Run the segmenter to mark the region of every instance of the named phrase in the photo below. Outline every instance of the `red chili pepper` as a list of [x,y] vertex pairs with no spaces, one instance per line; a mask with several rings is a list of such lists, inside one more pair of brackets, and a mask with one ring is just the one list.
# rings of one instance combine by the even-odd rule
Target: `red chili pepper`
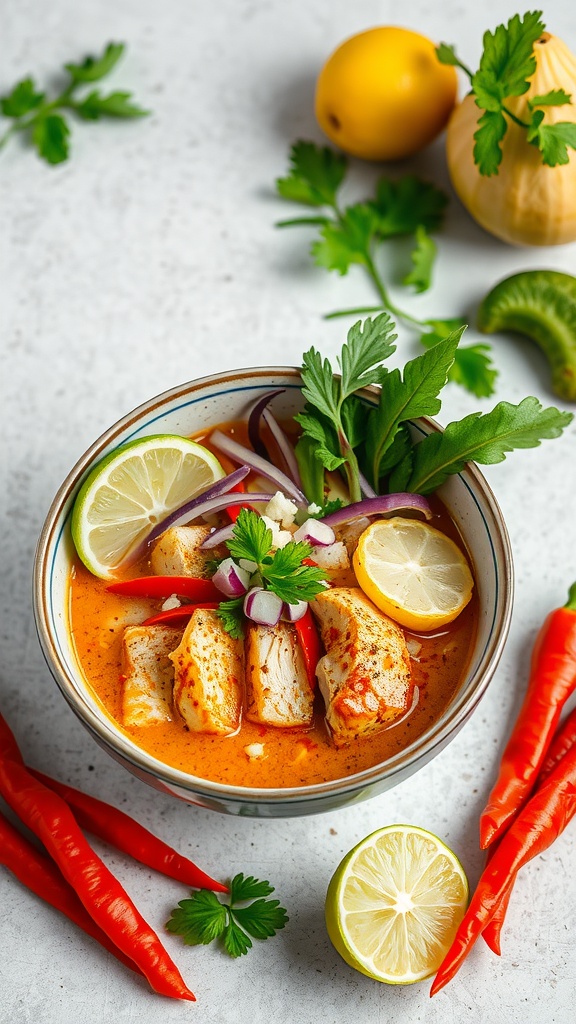
[[[544,783],[554,769],[568,752],[576,746],[576,707],[567,717],[565,721],[557,731],[549,747],[536,784],[536,790]],[[515,879],[510,882],[509,890],[502,899],[492,919],[486,927],[482,934],[487,944],[496,954],[500,956],[500,935],[504,922]]]
[[219,607],[218,602],[204,602],[202,603],[193,603],[182,605],[178,607],[164,610],[154,614],[145,620],[142,625],[146,626],[153,625],[178,625],[187,623],[196,609],[201,608],[215,609]]
[[469,906],[458,929],[453,943],[441,964],[431,989],[432,996],[452,979],[475,942],[491,920],[519,870],[532,859],[546,850],[561,833],[576,812],[576,746],[573,746],[550,773],[547,779],[526,804],[499,843],[482,874]]
[[127,814],[103,801],[56,780],[34,769],[28,769],[34,777],[61,796],[72,809],[79,825],[152,869],[194,888],[207,889],[217,892],[229,892],[228,888],[210,877],[193,863],[150,832]]
[[303,654],[310,686],[313,690],[316,685],[316,668],[322,652],[322,648],[318,630],[309,606],[304,615],[294,623]]
[[543,763],[550,740],[558,723],[564,704],[576,686],[576,582],[570,589],[568,602],[561,608],[554,610],[547,618],[538,634],[533,652],[528,689],[514,729],[503,754],[498,777],[480,820],[480,844],[484,849],[502,833],[531,791]]
[[217,589],[210,579],[182,576],[146,576],[111,584],[106,588],[109,592],[123,596],[149,598],[167,598],[175,594],[193,601],[210,601],[219,599],[220,595]]
[[16,829],[0,811],[0,862],[11,871],[20,882],[42,899],[65,915],[112,954],[127,967],[142,976],[141,970],[129,957],[125,956],[94,921],[88,913],[72,888],[65,880],[55,864]]
[[92,918],[125,955],[132,959],[142,971],[155,991],[171,997],[191,1000],[195,999],[158,937],[141,915],[122,886],[92,849],[84,837],[69,807],[61,797],[38,781],[30,774],[20,759],[12,756],[15,741],[7,724],[0,714],[0,792],[23,823],[40,839]]

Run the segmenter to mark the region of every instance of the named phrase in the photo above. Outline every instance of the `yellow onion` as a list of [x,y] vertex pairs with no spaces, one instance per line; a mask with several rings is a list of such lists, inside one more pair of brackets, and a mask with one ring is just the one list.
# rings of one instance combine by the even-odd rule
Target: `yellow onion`
[[[470,214],[487,231],[506,242],[517,245],[558,245],[576,240],[576,151],[569,150],[569,163],[552,167],[543,164],[541,150],[527,141],[526,130],[508,119],[508,128],[502,143],[503,158],[496,175],[482,176],[473,160],[474,137],[482,111],[476,106],[473,96],[469,94],[454,111],[447,130],[447,157],[449,172],[455,191]],[[573,98],[572,104],[545,108],[544,124],[566,121],[576,122],[576,58],[561,40],[544,32],[535,45],[536,70],[530,81],[530,89],[522,96],[508,99],[505,106],[524,122],[530,121],[529,99],[562,87]]]

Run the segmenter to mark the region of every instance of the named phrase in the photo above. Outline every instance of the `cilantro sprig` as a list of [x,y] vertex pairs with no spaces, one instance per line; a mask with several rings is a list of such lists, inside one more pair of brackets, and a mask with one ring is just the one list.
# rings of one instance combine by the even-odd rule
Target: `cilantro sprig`
[[131,93],[126,91],[116,91],[104,94],[97,88],[85,93],[85,88],[101,80],[113,70],[125,51],[125,44],[109,42],[100,56],[87,56],[80,64],[68,63],[63,68],[69,80],[61,92],[51,99],[46,92],[42,91],[30,75],[16,84],[10,93],[0,98],[0,111],[11,123],[0,138],[0,149],[17,133],[27,133],[41,158],[50,164],[56,165],[68,160],[70,149],[70,125],[65,113],[70,112],[82,120],[93,121],[103,118],[132,119],[146,116],[149,112],[133,102]]
[[[313,554],[311,545],[302,541],[290,541],[283,547],[273,550],[273,536],[262,517],[253,510],[242,508],[234,525],[232,536],[226,543],[231,556],[238,561],[243,560],[254,565],[250,581],[250,587],[259,586],[274,593],[282,601],[289,604],[295,604],[301,601],[310,601],[323,590],[327,575],[325,571],[316,565],[307,565],[302,562]],[[219,603],[218,613],[226,630],[236,639],[243,637],[244,614],[243,610],[244,598],[238,597]]]
[[252,876],[245,876],[240,872],[231,881],[228,902],[223,902],[223,898],[208,890],[201,890],[192,894],[191,898],[180,901],[178,907],[174,909],[166,925],[167,931],[181,936],[186,945],[208,944],[218,939],[227,953],[234,958],[244,955],[253,947],[252,939],[263,940],[273,936],[286,925],[289,919],[286,911],[277,899],[266,899],[275,889],[266,881],[259,881]]
[[[362,267],[373,285],[380,304],[334,311],[327,318],[377,313],[384,310],[421,334],[421,341],[428,346],[449,335],[455,326],[463,327],[463,320],[420,319],[398,306],[392,299],[379,266],[380,249],[398,237],[412,238],[411,267],[406,269],[402,283],[419,294],[430,288],[437,249],[432,235],[441,228],[448,199],[436,186],[411,175],[395,180],[384,177],[377,181],[373,198],[343,206],[340,200],[340,191],[345,181],[348,165],[346,157],[326,147],[302,140],[292,145],[289,174],[276,182],[277,191],[283,198],[316,209],[315,214],[280,221],[278,227],[298,226],[317,227],[318,235],[310,247],[315,264],[345,276],[353,265]],[[488,358],[489,346],[483,345],[458,349],[450,377],[480,398],[493,393],[496,373]]]
[[475,102],[481,113],[475,135],[474,160],[481,174],[486,176],[497,175],[502,159],[502,143],[511,121],[525,130],[527,141],[540,150],[544,164],[552,167],[569,162],[568,148],[576,149],[576,123],[563,121],[552,124],[544,124],[545,108],[571,104],[572,98],[562,89],[553,89],[544,94],[531,97],[527,102],[527,119],[520,118],[510,108],[508,100],[525,94],[530,89],[530,80],[536,70],[535,46],[545,30],[541,10],[513,16],[506,25],[500,24],[493,32],[487,31],[483,38],[483,51],[478,69],[475,73],[459,59],[453,46],[443,43],[435,51],[441,63],[457,66],[466,74],[470,81]]
[[[331,471],[347,459],[347,451],[342,445],[340,430],[344,395],[349,405],[347,421],[355,426],[346,441],[353,449],[356,477],[349,485],[351,501],[357,500],[363,474],[378,493],[406,491],[428,495],[442,484],[449,475],[460,472],[469,460],[489,465],[500,462],[514,449],[538,446],[542,440],[559,436],[573,418],[571,413],[542,407],[535,397],[527,397],[518,406],[502,401],[486,414],[473,413],[461,420],[449,423],[443,433],[433,433],[414,444],[409,432],[409,421],[425,416],[436,416],[441,408],[440,394],[450,375],[462,332],[459,328],[407,363],[402,371],[396,368],[389,371],[375,359],[368,364],[363,340],[371,332],[380,330],[388,342],[391,325],[385,313],[374,321],[352,328],[339,360],[340,370],[346,365],[346,375],[336,376],[330,363],[312,350],[304,355],[302,374],[307,402],[304,413],[296,417],[303,430],[304,448],[295,447],[300,464],[311,457],[322,470]],[[344,381],[380,384],[378,404],[370,405],[342,385]],[[395,349],[381,337],[379,355],[383,360]],[[346,465],[350,481],[350,467],[354,464],[350,459]]]

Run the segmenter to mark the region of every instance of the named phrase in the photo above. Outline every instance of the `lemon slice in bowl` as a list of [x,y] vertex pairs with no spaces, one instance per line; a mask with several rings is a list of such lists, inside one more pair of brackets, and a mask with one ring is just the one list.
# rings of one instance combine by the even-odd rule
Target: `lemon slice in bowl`
[[427,631],[447,624],[455,619],[471,599],[474,582],[468,563],[460,548],[447,536],[427,523],[418,520],[396,517],[374,522],[361,534],[353,558],[354,568],[359,585],[370,600],[388,616],[409,629]]
[[121,445],[96,464],[80,488],[73,507],[71,525],[72,537],[79,557],[93,574],[102,578],[109,578],[123,561],[144,542],[155,525],[223,477],[225,473],[215,456],[203,446],[185,437],[165,434],[147,437]]
[[420,828],[407,825],[391,825],[372,833],[347,854],[332,877],[327,892],[325,911],[328,934],[334,947],[350,966],[373,979],[390,984],[409,984],[427,978],[436,972],[453,940],[468,903],[469,887],[463,868],[455,854],[434,835]]

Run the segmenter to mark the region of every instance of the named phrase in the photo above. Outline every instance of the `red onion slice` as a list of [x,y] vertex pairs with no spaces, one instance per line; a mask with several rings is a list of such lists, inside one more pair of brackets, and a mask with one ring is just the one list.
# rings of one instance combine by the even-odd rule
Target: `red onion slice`
[[[167,529],[173,526],[185,525],[202,516],[224,510],[229,507],[236,506],[241,503],[237,493],[232,494],[228,493],[215,496],[207,499],[203,496],[185,505],[157,524],[148,536],[146,543],[148,545]],[[272,499],[273,495],[269,493],[250,493],[250,502],[267,503]]]
[[247,593],[243,606],[244,612],[247,617],[256,623],[265,626],[274,627],[279,621],[284,605],[283,601],[274,593],[259,587],[254,587]]
[[226,558],[220,564],[218,568],[212,577],[212,583],[227,597],[239,597],[245,594],[248,590],[250,582],[250,574],[235,563],[232,558]]
[[302,507],[308,507],[308,500],[301,490],[292,482],[288,476],[280,471],[268,461],[227,436],[220,431],[216,430],[210,434],[210,441],[216,448],[228,456],[232,461],[240,463],[249,467],[261,476],[274,482],[279,490],[288,495]]
[[299,470],[294,450],[288,438],[271,412],[266,407],[262,415],[275,440],[279,450],[285,462],[289,475],[298,488],[301,489],[301,482]]
[[223,527],[213,531],[199,547],[203,550],[210,550],[231,539],[232,538],[235,525],[233,522]]
[[355,518],[362,516],[366,517],[393,513],[397,514],[403,511],[416,511],[422,513],[426,519],[432,518],[433,512],[427,500],[419,494],[405,493],[397,493],[367,499],[345,506],[322,518],[318,521],[333,527],[345,523]]
[[248,422],[248,437],[254,451],[263,458],[268,458],[268,454],[265,446],[261,439],[260,432],[260,419],[266,407],[273,398],[280,394],[284,393],[285,389],[281,388],[266,392],[254,405],[250,411]]
[[308,601],[299,601],[295,603],[285,603],[283,608],[282,617],[283,620],[293,623],[301,619],[305,615],[308,608]]

